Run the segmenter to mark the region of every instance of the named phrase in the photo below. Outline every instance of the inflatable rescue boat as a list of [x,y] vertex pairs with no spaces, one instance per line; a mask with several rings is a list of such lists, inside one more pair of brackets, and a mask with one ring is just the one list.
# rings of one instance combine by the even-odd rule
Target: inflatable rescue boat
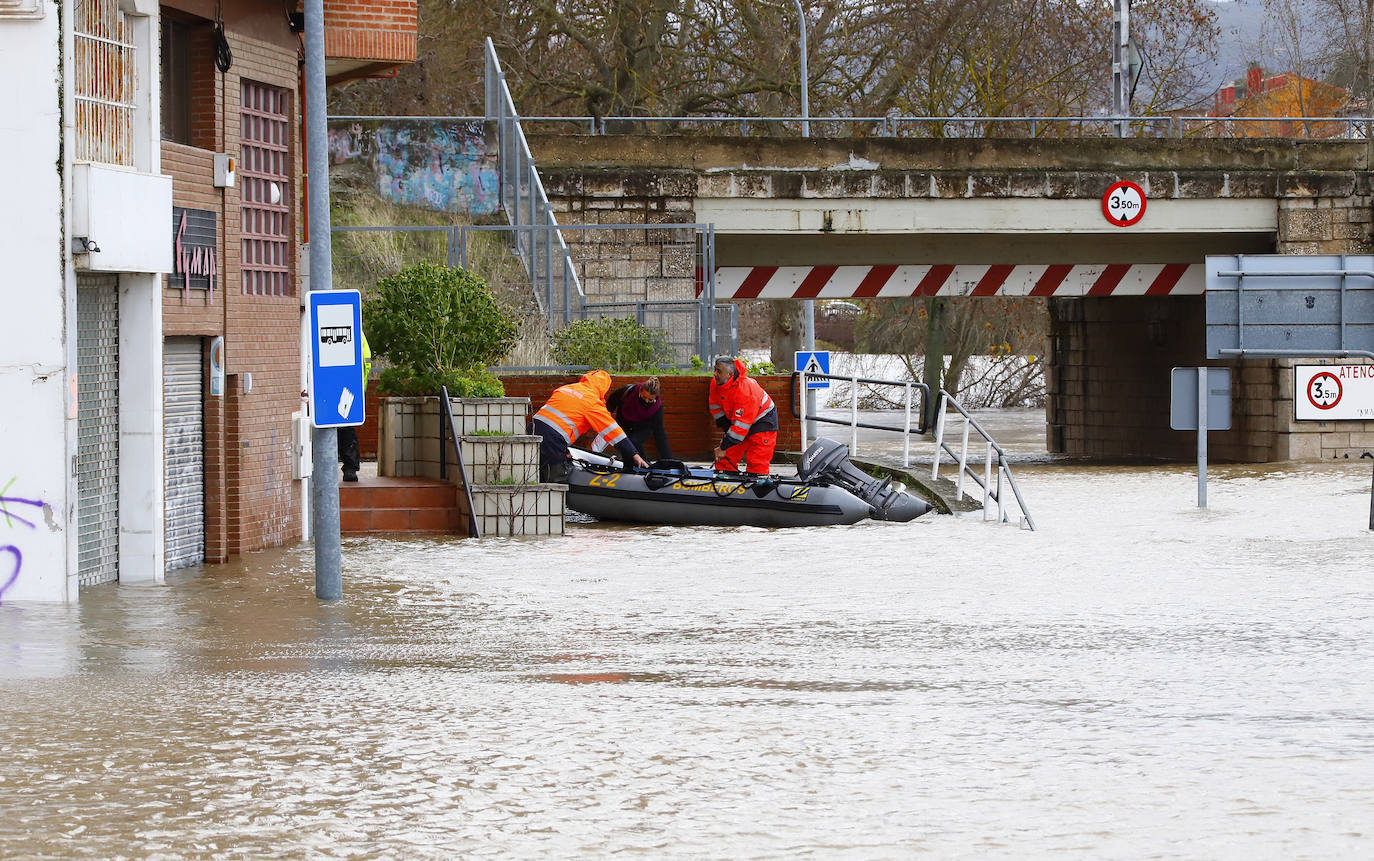
[[568,479],[567,507],[600,519],[654,524],[781,527],[851,524],[868,518],[907,522],[929,511],[932,505],[905,492],[904,486],[868,476],[848,462],[848,446],[821,438],[802,455],[795,477],[763,476],[688,467],[680,461],[657,461],[648,469],[624,467],[616,460],[575,448],[571,449],[573,462]]

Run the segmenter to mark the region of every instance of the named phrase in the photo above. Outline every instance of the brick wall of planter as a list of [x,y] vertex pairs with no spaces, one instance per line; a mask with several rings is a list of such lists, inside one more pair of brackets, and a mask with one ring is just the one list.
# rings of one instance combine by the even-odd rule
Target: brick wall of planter
[[[702,375],[661,376],[665,427],[674,455],[679,459],[701,461],[709,459],[711,449],[720,441],[721,433],[710,419],[707,404],[710,377]],[[780,424],[777,451],[796,451],[800,445],[800,427],[792,408],[794,383],[791,375],[770,375],[756,378],[777,404]],[[556,388],[577,381],[580,375],[514,375],[501,377],[507,397],[529,397],[531,415],[541,407]],[[644,380],[646,375],[612,375],[613,387]],[[645,456],[652,461],[660,455],[650,439]]]

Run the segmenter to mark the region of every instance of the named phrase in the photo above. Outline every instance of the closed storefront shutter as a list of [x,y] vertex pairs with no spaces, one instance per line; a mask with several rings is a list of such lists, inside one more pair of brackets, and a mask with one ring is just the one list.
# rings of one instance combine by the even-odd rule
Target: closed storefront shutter
[[78,275],[77,306],[78,328],[78,448],[77,467],[78,510],[77,514],[79,582],[82,586],[114,581],[118,579],[119,487],[118,313],[116,276]]
[[168,338],[164,346],[164,388],[165,569],[169,571],[198,564],[204,561],[204,468],[202,345],[200,338]]

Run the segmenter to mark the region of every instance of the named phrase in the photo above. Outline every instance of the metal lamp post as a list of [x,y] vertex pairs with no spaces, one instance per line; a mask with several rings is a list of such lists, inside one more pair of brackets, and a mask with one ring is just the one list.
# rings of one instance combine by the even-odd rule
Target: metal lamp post
[[[807,39],[805,14],[801,0],[793,0],[798,16],[800,60],[801,108],[802,123],[801,129],[803,138],[809,138],[809,87]],[[802,303],[803,349],[810,352],[815,350],[815,331],[814,300],[805,298]],[[806,416],[814,416],[816,408],[815,391],[807,387],[804,392]],[[808,422],[808,438],[815,439],[816,428],[814,422]]]

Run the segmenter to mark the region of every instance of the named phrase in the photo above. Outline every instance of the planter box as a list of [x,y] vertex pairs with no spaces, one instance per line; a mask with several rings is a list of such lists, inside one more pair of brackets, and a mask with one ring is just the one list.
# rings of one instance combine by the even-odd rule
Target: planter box
[[[441,414],[439,397],[387,397],[380,400],[378,412],[378,475],[383,476],[414,476],[440,478],[440,448]],[[529,398],[501,398],[449,399],[459,437],[482,431],[516,435],[524,434]]]
[[507,486],[475,485],[471,486],[474,514],[482,536],[564,535],[566,506],[565,501],[567,486],[560,484],[537,484],[524,486]]
[[510,397],[506,398],[475,398],[451,399],[452,409],[460,435],[483,433],[510,435],[522,435],[526,433],[527,416],[529,409],[529,397]]
[[[536,484],[539,480],[539,451],[541,438],[537,436],[522,435],[518,436],[461,436],[461,451],[470,481],[474,485],[519,485]],[[455,474],[457,467],[454,451],[450,448],[447,452],[450,474]]]

